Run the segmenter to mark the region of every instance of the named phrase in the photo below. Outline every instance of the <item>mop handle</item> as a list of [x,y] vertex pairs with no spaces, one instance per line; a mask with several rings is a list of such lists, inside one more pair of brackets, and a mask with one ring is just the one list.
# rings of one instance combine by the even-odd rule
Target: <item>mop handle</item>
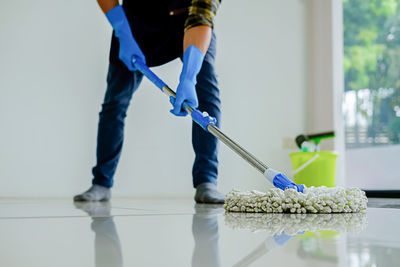
[[[234,151],[249,163],[263,174],[265,173],[268,168],[265,164],[260,161],[254,156],[222,132],[215,124],[215,119],[208,116],[208,115],[202,117],[205,118],[207,123],[205,126],[204,122],[206,121],[196,118],[202,113],[186,104],[183,104],[186,110],[192,117],[193,121],[199,124],[202,128],[210,133]],[[137,69],[153,83],[165,94],[169,97],[176,98],[176,93],[163,82],[155,73],[150,70],[148,66],[140,62],[137,61],[133,63]]]

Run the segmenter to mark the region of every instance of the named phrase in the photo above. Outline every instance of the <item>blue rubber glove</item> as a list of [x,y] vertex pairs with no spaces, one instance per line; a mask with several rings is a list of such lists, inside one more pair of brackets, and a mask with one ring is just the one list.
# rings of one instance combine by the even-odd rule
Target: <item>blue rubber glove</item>
[[116,36],[119,40],[120,47],[119,50],[119,57],[121,61],[125,64],[128,69],[132,71],[136,70],[132,60],[139,61],[146,64],[145,57],[133,36],[130,26],[123,8],[120,4],[106,13],[106,16],[113,28]]
[[191,108],[198,108],[198,100],[195,86],[197,82],[196,78],[198,73],[199,73],[203,62],[204,56],[200,49],[193,45],[190,45],[186,50],[183,55],[183,68],[180,77],[180,81],[176,91],[176,99],[170,96],[170,101],[173,106],[171,113],[177,116],[185,116],[188,114],[184,108],[184,103],[188,104]]

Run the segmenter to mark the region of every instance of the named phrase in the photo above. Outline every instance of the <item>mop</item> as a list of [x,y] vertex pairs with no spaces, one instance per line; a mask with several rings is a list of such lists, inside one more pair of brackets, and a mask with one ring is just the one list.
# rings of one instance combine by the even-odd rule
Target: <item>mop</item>
[[[201,112],[184,103],[185,109],[194,121],[206,131],[214,136],[230,148],[265,176],[266,179],[276,187],[265,193],[254,191],[242,192],[234,190],[227,194],[224,207],[227,211],[238,212],[255,212],[278,213],[288,212],[293,213],[339,213],[358,212],[366,209],[367,203],[367,199],[364,192],[357,188],[346,189],[340,188],[312,187],[308,188],[304,185],[298,185],[291,181],[286,175],[267,166],[221,131],[216,125],[216,119],[210,116],[205,112]],[[170,88],[155,74],[145,64],[134,60],[133,65],[165,94],[169,97],[176,98],[176,93]]]
[[275,188],[271,189],[265,193],[254,190],[243,192],[235,190],[228,193],[225,199],[225,208],[227,211],[240,212],[247,212],[286,213],[347,213],[364,211],[367,207],[367,198],[364,191],[357,188],[353,188],[347,189],[339,187],[329,188],[323,186],[319,187],[304,187],[303,192],[298,192],[292,189],[287,189],[283,190]]

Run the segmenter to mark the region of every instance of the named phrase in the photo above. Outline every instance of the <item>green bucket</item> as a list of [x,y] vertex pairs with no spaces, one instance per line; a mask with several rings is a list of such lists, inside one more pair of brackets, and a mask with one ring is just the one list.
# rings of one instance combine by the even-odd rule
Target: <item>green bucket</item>
[[307,186],[320,186],[335,187],[335,171],[336,159],[338,154],[333,152],[327,151],[321,151],[319,152],[294,152],[290,154],[293,170],[293,179],[296,184],[303,184]]

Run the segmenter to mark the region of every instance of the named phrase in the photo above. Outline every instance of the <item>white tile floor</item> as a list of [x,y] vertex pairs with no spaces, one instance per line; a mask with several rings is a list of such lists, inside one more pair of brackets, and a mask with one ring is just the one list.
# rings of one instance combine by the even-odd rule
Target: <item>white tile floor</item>
[[74,205],[71,200],[42,199],[44,200],[0,200],[0,266],[8,267],[19,266],[162,266],[368,266],[400,266],[400,209],[369,208],[366,214],[310,215],[295,216],[276,214],[261,215],[247,214],[224,214],[224,210],[219,205],[195,205],[191,199],[170,200],[160,199],[115,199],[110,203]]

